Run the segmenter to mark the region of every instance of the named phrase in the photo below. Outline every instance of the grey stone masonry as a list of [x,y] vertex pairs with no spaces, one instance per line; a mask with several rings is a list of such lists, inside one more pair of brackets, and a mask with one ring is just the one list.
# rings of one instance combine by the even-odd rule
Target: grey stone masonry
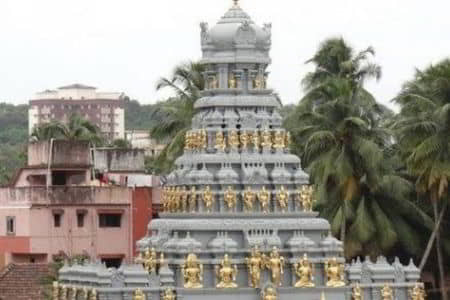
[[[301,201],[301,190],[309,186],[309,177],[301,168],[300,159],[289,152],[289,134],[281,127],[280,100],[267,85],[268,67],[270,63],[271,25],[257,26],[238,5],[234,5],[211,29],[206,22],[201,24],[201,41],[206,87],[195,106],[196,111],[190,133],[197,138],[194,144],[187,135],[185,153],[175,161],[175,170],[169,175],[165,191],[173,196],[164,195],[165,212],[148,224],[148,235],[137,243],[141,252],[154,247],[158,257],[162,252],[165,262],[154,272],[148,272],[140,264],[125,265],[118,269],[108,269],[97,262],[86,265],[64,266],[60,272],[61,283],[79,287],[96,287],[100,299],[111,300],[133,299],[133,292],[139,287],[149,299],[160,299],[162,291],[169,287],[173,288],[177,299],[190,300],[223,300],[233,298],[244,300],[256,300],[261,298],[267,287],[273,287],[280,300],[308,299],[351,300],[353,287],[359,283],[365,300],[379,300],[382,286],[387,283],[392,289],[396,300],[407,300],[409,291],[420,278],[419,271],[412,262],[406,267],[397,260],[392,264],[382,257],[373,262],[368,259],[355,261],[346,265],[341,278],[342,286],[328,286],[327,261],[335,259],[337,264],[344,264],[343,243],[331,235],[329,222],[321,218]],[[259,283],[252,287],[247,260],[256,246],[267,258],[275,246],[285,261],[279,284],[275,285],[270,268],[262,268]],[[202,267],[201,288],[188,288],[182,271],[188,254],[195,254]],[[216,288],[219,282],[218,269],[227,253],[236,272],[233,278],[237,288]],[[297,279],[295,267],[306,254],[314,272],[311,287],[295,288]],[[254,195],[253,202],[245,197],[247,191]],[[211,203],[206,202],[208,192]]]

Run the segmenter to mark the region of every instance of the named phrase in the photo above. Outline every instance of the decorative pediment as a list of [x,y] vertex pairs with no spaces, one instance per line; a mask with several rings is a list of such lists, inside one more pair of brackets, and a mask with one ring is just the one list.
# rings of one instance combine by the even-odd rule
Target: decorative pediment
[[235,38],[235,44],[244,45],[252,45],[256,44],[257,39],[255,30],[251,27],[249,22],[248,21],[244,21],[240,27],[238,29]]

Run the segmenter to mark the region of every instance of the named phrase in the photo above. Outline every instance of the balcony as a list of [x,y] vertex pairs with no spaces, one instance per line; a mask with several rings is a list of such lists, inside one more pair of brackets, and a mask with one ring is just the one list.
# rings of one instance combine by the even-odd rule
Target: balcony
[[29,206],[68,205],[128,205],[132,200],[132,189],[125,187],[102,187],[80,186],[52,186],[48,187],[41,187],[0,188],[0,206]]

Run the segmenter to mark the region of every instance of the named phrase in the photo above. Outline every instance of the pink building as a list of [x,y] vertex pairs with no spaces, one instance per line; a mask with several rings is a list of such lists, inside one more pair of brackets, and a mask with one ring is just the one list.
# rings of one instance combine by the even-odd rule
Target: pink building
[[50,262],[55,256],[62,255],[72,256],[85,255],[105,261],[108,266],[119,266],[122,260],[129,262],[135,254],[135,242],[144,236],[145,232],[135,231],[136,225],[148,224],[152,216],[152,186],[136,187],[102,184],[95,180],[95,170],[91,163],[93,154],[88,143],[61,141],[43,142],[29,145],[28,156],[29,166],[20,170],[11,186],[0,188],[0,267],[10,263],[37,262],[41,263]]

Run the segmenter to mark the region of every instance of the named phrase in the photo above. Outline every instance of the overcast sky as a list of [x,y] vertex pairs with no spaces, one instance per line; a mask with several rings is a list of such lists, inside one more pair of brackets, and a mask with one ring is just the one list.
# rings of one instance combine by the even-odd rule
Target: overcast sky
[[[168,76],[174,65],[185,60],[195,60],[200,58],[200,21],[208,21],[211,27],[232,4],[230,0],[31,0],[0,0],[0,101],[24,103],[36,92],[73,83],[82,83],[95,86],[104,91],[121,91],[144,103],[151,103],[162,99],[167,95],[155,92],[155,82],[161,76]],[[370,83],[368,87],[382,103],[387,103],[399,90],[402,83],[413,75],[415,67],[421,68],[450,55],[450,0],[444,0],[270,0],[241,0],[241,6],[258,25],[270,21],[273,25],[272,65],[269,85],[279,92],[285,104],[297,102],[301,96],[300,79],[311,67],[304,64],[315,52],[320,42],[331,36],[342,36],[359,51],[371,44],[377,52],[374,60],[383,66],[383,79],[377,83]]]

